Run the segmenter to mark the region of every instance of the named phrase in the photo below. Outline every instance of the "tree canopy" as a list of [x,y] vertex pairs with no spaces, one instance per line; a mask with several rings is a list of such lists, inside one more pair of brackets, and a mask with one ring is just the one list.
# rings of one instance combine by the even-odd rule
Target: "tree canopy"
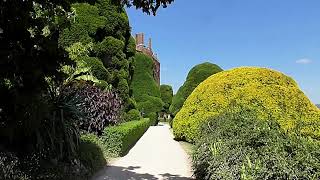
[[159,8],[160,7],[166,8],[167,6],[167,5],[171,4],[174,0],[120,0],[120,2],[128,6],[129,7],[133,5],[134,6],[138,9],[142,9],[142,11],[148,14],[153,13],[151,14],[156,15],[156,12]]

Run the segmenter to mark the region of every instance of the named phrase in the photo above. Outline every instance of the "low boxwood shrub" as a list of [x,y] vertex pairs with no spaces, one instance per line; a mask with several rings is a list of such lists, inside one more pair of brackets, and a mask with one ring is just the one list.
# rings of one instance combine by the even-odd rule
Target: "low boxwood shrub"
[[196,147],[193,156],[193,166],[195,175],[197,179],[208,180],[224,179],[233,180],[255,180],[266,179],[271,180],[276,179],[280,180],[311,179],[320,179],[320,145],[319,141],[294,134],[289,135],[278,125],[277,121],[271,119],[266,121],[262,121],[256,118],[255,113],[247,113],[251,111],[243,111],[240,113],[228,113],[215,117],[209,119],[202,129],[202,134],[196,142]]
[[141,119],[143,120],[133,121],[128,122],[115,126],[111,126],[106,128],[103,133],[101,137],[101,141],[102,140],[107,151],[110,156],[115,156],[113,157],[121,156],[125,155],[128,151],[140,138],[143,135],[150,125],[150,120],[148,119]]
[[90,175],[91,174],[92,174],[107,164],[106,157],[107,159],[107,152],[105,147],[101,140],[100,141],[99,137],[93,134],[83,134],[85,135],[81,135],[79,153],[79,158],[81,163],[88,169]]

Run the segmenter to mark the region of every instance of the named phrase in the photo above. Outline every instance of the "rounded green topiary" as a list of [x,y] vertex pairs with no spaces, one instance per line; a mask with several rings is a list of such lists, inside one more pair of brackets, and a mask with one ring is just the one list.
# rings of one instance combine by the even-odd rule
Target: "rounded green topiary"
[[128,112],[127,112],[124,118],[125,118],[124,121],[129,122],[127,121],[131,121],[140,120],[142,118],[139,110],[133,109],[132,109]]
[[173,97],[171,106],[170,107],[170,112],[174,115],[175,115],[179,112],[185,101],[192,92],[199,84],[210,76],[216,73],[223,71],[218,65],[207,62],[197,65],[191,69],[184,84],[179,89],[175,96]]
[[258,119],[264,120],[273,119],[277,121],[282,129],[288,132],[295,132],[307,136],[320,139],[320,111],[304,94],[293,79],[279,72],[264,68],[247,67],[243,67],[226,71],[213,75],[200,84],[187,99],[183,107],[174,119],[173,126],[174,134],[177,139],[184,139],[192,142],[200,134],[199,129],[200,125],[204,123],[210,117],[216,116],[225,112],[231,105],[236,112],[242,109],[246,109],[254,112]]

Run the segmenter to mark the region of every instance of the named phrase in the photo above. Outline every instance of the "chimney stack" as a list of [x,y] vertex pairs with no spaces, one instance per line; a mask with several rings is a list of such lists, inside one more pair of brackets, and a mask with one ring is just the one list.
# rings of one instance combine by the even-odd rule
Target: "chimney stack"
[[149,38],[148,47],[151,51],[152,49],[152,42],[151,38]]
[[143,33],[139,33],[137,34],[136,35],[136,44],[137,46],[144,45],[144,34]]

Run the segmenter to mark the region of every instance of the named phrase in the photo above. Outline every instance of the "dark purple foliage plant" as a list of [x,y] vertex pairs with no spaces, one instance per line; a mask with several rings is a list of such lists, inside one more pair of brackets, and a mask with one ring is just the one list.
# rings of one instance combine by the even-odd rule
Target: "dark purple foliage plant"
[[79,125],[80,129],[88,132],[93,133],[100,135],[106,126],[116,124],[120,119],[120,114],[122,107],[122,102],[119,96],[116,92],[112,90],[108,90],[104,91],[97,87],[86,82],[76,82],[63,87],[60,94],[61,100],[65,101],[65,104],[70,104],[70,106],[76,108],[78,112]]

